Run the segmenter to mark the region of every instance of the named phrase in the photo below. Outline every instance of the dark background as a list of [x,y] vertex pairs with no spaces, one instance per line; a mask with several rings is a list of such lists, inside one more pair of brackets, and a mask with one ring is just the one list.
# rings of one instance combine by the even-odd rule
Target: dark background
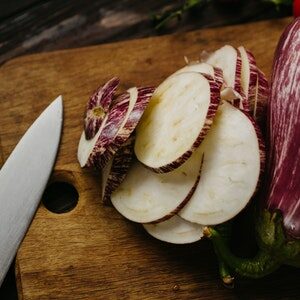
[[[33,0],[0,0],[0,65],[16,56],[33,53],[86,46],[110,42],[191,30],[208,27],[213,27],[257,21],[291,15],[291,8],[284,7],[279,10],[273,5],[265,1],[220,0],[210,1],[196,7],[190,12],[185,14],[180,22],[174,20],[161,30],[157,31],[152,20],[152,14],[161,13],[181,5],[184,1],[150,0],[146,1],[136,0],[121,0],[117,1],[107,0],[76,0],[72,1],[66,0],[53,0],[49,1]],[[0,300],[12,300],[17,299],[14,277],[14,268],[12,267],[0,290]]]
[[105,0],[63,0],[42,0],[0,0],[0,64],[7,60],[19,55],[50,50],[79,47],[128,39],[151,36],[159,34],[171,33],[177,31],[185,31],[200,28],[242,23],[285,16],[291,14],[291,8],[283,8],[278,11],[272,3],[261,0],[252,1],[232,0],[214,0],[208,1],[202,0],[206,5],[196,7],[191,13],[187,13],[179,25],[176,21],[157,33],[152,22],[151,15],[174,8],[183,3],[183,1],[157,0],[142,1],[138,0],[121,0],[117,1]]

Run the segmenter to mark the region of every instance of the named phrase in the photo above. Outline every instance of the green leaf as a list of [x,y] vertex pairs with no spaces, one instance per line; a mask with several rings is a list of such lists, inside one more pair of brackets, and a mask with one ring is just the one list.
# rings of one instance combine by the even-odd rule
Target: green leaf
[[168,11],[162,15],[156,14],[153,19],[156,24],[155,29],[159,29],[166,25],[169,21],[175,18],[179,20],[181,19],[183,14],[196,6],[201,4],[202,5],[206,3],[211,0],[185,0],[183,5],[172,11]]

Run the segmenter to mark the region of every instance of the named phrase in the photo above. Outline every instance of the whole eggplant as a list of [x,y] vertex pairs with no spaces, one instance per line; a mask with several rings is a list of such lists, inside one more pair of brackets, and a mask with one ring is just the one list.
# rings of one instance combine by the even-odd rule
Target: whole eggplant
[[259,250],[256,256],[250,259],[239,258],[233,255],[228,245],[217,228],[207,227],[205,233],[213,242],[216,252],[230,269],[243,276],[254,278],[262,277],[276,270],[280,265],[285,264],[300,267],[300,18],[296,18],[284,31],[278,43],[274,58],[272,73],[270,94],[268,102],[268,142],[269,150],[267,175],[261,193],[261,202],[257,205],[256,220],[256,237]]

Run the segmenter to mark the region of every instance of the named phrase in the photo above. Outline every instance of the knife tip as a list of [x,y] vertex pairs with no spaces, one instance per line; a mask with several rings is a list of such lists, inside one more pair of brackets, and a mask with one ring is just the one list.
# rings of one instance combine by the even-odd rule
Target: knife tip
[[59,95],[55,100],[54,99],[52,103],[59,106],[62,106],[63,100],[63,99],[62,95]]
[[59,95],[56,99],[52,101],[53,102],[49,105],[49,109],[51,107],[53,109],[57,111],[60,111],[62,114],[63,106],[63,99],[62,95]]

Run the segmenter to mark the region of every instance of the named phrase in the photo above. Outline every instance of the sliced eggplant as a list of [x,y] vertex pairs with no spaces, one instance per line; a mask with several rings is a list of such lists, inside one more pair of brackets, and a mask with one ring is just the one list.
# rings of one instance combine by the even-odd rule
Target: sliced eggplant
[[99,168],[104,167],[107,163],[113,156],[118,150],[127,140],[131,135],[135,129],[147,106],[152,95],[153,95],[154,89],[153,87],[142,87],[138,88],[128,90],[134,92],[134,97],[136,97],[136,100],[133,106],[129,108],[129,112],[114,138],[111,142],[106,148],[104,152],[100,152],[97,159],[97,164]]
[[78,151],[78,159],[81,167],[98,167],[99,156],[104,153],[108,146],[108,145],[112,143],[121,126],[126,121],[126,117],[131,106],[133,101],[135,103],[136,99],[134,89],[131,89],[118,97],[118,101],[116,103],[106,115],[102,123],[95,136],[91,139],[87,140],[83,131],[79,142]]
[[153,92],[154,88],[137,88],[135,87],[130,89],[117,98],[114,102],[102,123],[102,124],[97,133],[91,140],[86,140],[84,133],[82,135],[79,143],[78,152],[78,159],[82,167],[86,166],[89,167],[103,168],[121,146],[129,137],[137,125],[139,120],[143,113]]
[[247,204],[255,192],[258,184],[261,168],[261,157],[259,141],[256,131],[251,120],[242,112],[228,103],[224,102],[219,108],[211,129],[199,149],[204,157],[200,180],[195,192],[190,200],[187,204],[178,214],[186,220],[200,224],[212,225],[222,223],[236,216]]
[[221,88],[224,82],[223,73],[223,71],[219,68],[214,67],[211,65],[203,62],[201,63],[193,63],[189,64],[182,68],[178,70],[173,74],[176,74],[190,72],[197,72],[208,75],[214,78],[215,81],[220,84],[220,86]]
[[191,63],[176,71],[173,75],[176,74],[184,73],[189,72],[197,72],[207,74],[213,77],[214,77],[214,68],[212,65],[205,63]]
[[90,98],[87,104],[84,125],[85,138],[88,140],[92,139],[96,134],[100,127],[103,121],[105,116],[108,112],[113,99],[114,94],[119,84],[120,80],[116,77],[114,77],[102,86],[98,88],[94,94]]
[[169,219],[179,211],[190,199],[199,181],[202,158],[197,150],[181,167],[171,172],[164,174],[159,174],[154,172],[147,168],[137,161],[133,164],[121,185],[112,193],[111,200],[114,207],[126,218],[132,221],[142,223],[160,222]]
[[143,116],[137,128],[136,132],[135,153],[139,161],[149,168],[158,173],[164,173],[172,171],[182,165],[192,154],[200,144],[207,133],[211,125],[220,100],[220,85],[210,76],[206,76],[202,74],[194,72],[186,72],[173,75],[167,78],[155,91]]
[[267,104],[270,91],[268,81],[264,73],[258,68],[258,74],[257,87],[255,100],[252,113],[255,120],[259,125],[261,129],[265,129],[265,123],[267,115]]
[[174,215],[173,217],[163,222],[158,223],[154,224],[143,224],[146,231],[152,236],[159,240],[170,243],[177,244],[184,244],[193,243],[199,241],[203,236],[203,232],[204,226],[194,223],[192,223],[183,219],[179,215]]
[[111,195],[113,191],[115,191],[125,178],[132,163],[134,159],[134,149],[133,151],[135,137],[133,134],[118,150],[113,157],[106,165],[102,170],[102,198],[103,204],[108,205],[111,203]]
[[241,84],[242,89],[245,95],[246,103],[247,101],[247,103],[243,105],[249,109],[246,110],[250,111],[253,111],[256,95],[258,72],[255,58],[253,54],[242,46],[241,45],[238,49],[238,50],[241,56],[242,61]]
[[206,61],[206,63],[210,64],[221,69],[222,69],[225,83],[227,87],[233,88],[237,93],[241,93],[241,81],[240,83],[241,75],[241,70],[242,64],[241,57],[238,51],[233,47],[229,45],[226,45],[211,54]]

